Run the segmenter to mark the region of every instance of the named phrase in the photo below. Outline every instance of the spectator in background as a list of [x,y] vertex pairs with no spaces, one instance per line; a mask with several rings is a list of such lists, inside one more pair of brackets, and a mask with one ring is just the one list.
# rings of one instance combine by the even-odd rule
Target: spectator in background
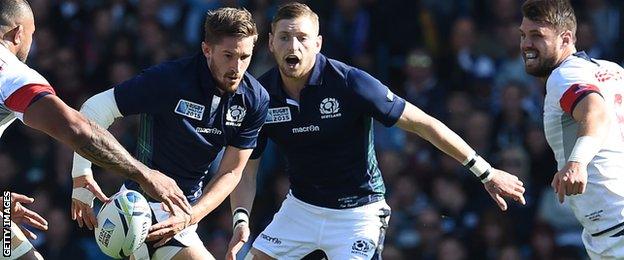
[[325,28],[327,37],[327,41],[325,47],[325,52],[328,56],[354,65],[368,71],[372,69],[372,63],[371,58],[368,54],[369,42],[370,15],[366,9],[362,6],[362,0],[339,0],[335,1],[335,12],[334,10]]
[[460,17],[455,20],[451,32],[451,49],[446,55],[440,65],[441,70],[441,78],[449,79],[450,88],[454,91],[474,91],[474,89],[470,89],[471,85],[466,83],[475,82],[480,79],[489,79],[494,76],[495,72],[494,62],[492,58],[480,52],[476,49],[477,37],[477,28],[475,28],[474,20],[470,17]]
[[579,20],[577,27],[577,46],[579,50],[583,50],[591,57],[598,59],[605,59],[610,58],[610,53],[608,53],[608,48],[602,45],[603,43],[599,42],[594,25],[591,21],[583,20]]
[[444,98],[447,93],[447,87],[436,77],[434,69],[435,67],[434,61],[430,54],[425,49],[419,48],[412,48],[406,56],[404,66],[405,81],[403,85],[403,90],[405,93],[405,99],[418,107],[427,113],[435,117],[443,115],[443,107],[438,103]]
[[439,244],[437,250],[437,255],[436,259],[443,260],[463,260],[468,259],[467,251],[464,244],[457,237],[451,236],[446,236]]
[[531,116],[540,116],[534,114],[528,113],[523,106],[526,95],[526,88],[522,87],[520,83],[510,82],[502,89],[501,99],[505,101],[501,105],[501,109],[494,119],[493,126],[493,133],[492,140],[494,140],[495,151],[501,151],[509,147],[523,145],[527,126],[533,122]]

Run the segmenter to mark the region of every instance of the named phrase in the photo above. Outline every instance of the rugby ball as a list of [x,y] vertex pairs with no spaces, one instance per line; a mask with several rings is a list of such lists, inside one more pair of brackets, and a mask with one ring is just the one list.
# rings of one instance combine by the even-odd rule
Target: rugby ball
[[97,215],[97,226],[95,229],[95,238],[98,245],[102,252],[113,258],[118,259],[129,257],[134,251],[138,249],[145,240],[149,229],[152,224],[150,207],[146,199],[138,192],[131,190],[125,190],[119,192],[112,196],[110,200],[101,207]]

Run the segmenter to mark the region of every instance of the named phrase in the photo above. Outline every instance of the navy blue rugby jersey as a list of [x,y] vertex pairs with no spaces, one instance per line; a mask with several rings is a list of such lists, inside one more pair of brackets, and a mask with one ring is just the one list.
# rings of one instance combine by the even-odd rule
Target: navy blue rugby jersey
[[[265,121],[269,99],[267,92],[251,74],[246,73],[235,93],[221,94],[217,88],[204,56],[200,53],[193,56],[160,64],[147,69],[137,76],[116,86],[114,92],[119,111],[125,116],[133,114],[140,114],[140,129],[136,157],[146,165],[162,172],[175,180],[192,204],[201,195],[205,177],[211,164],[220,150],[227,145],[243,149],[252,149],[256,147],[259,130]],[[124,183],[128,189],[139,189],[138,183],[128,180]]]
[[383,199],[386,189],[375,157],[373,131],[373,118],[387,126],[392,126],[397,122],[405,107],[405,101],[391,92],[387,87],[364,71],[318,54],[308,84],[301,90],[299,103],[289,98],[284,90],[278,68],[273,68],[258,79],[270,94],[270,103],[267,118],[260,134],[258,147],[254,151],[251,158],[258,158],[263,151],[267,137],[274,141],[285,157],[291,186],[291,191],[295,197],[313,205],[330,208],[350,208],[368,204]]

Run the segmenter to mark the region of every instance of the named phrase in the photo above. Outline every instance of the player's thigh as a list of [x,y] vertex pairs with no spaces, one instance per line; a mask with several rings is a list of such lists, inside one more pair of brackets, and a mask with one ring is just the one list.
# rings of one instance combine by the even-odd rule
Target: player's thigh
[[213,255],[203,246],[192,246],[188,247],[185,247],[178,251],[172,259],[175,260],[183,260],[190,259],[197,260],[201,259],[206,260],[213,260],[215,259]]
[[320,216],[309,210],[300,204],[291,199],[287,198],[283,203],[280,209],[275,215],[271,222],[257,237],[253,243],[253,248],[273,258],[280,259],[300,259],[314,250],[318,249],[318,242],[322,228],[323,221]]
[[327,226],[327,231],[323,236],[324,243],[322,247],[329,259],[378,259],[382,251],[385,238],[385,232],[387,229],[390,216],[389,208],[384,207],[383,209],[361,213],[360,217],[349,219],[340,219],[337,221],[328,221]]

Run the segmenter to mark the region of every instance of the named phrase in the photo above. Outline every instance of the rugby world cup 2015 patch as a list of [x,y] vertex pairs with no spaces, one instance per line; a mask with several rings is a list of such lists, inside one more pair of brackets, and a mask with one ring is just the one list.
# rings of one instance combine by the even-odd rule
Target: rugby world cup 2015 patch
[[291,116],[290,109],[289,107],[280,107],[276,108],[269,108],[265,123],[268,124],[273,123],[288,122],[292,120]]
[[190,118],[198,120],[202,120],[204,111],[205,111],[205,106],[196,103],[181,99],[177,104],[174,111],[176,113]]

